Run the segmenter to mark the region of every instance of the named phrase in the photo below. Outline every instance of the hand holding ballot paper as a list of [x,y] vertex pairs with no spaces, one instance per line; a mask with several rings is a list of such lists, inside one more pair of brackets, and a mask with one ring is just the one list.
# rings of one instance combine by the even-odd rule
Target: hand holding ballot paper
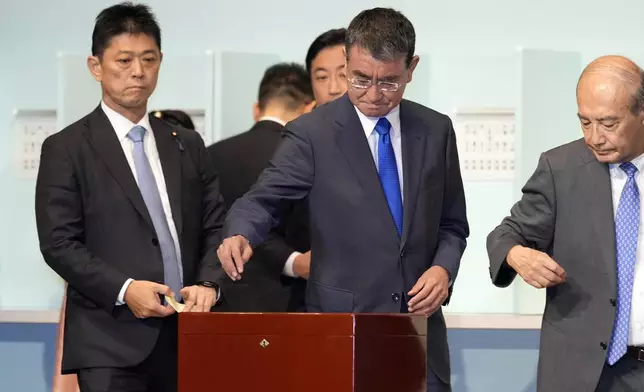
[[180,313],[184,310],[185,306],[185,304],[180,303],[176,301],[173,297],[167,295],[166,294],[165,299],[170,306],[178,313]]
[[[126,291],[124,298],[127,305],[138,318],[159,317],[165,317],[177,312],[208,312],[216,302],[217,290],[213,287],[208,287],[201,285],[195,285],[184,287],[180,292],[180,297],[176,296],[169,287],[155,282],[134,280],[129,285]],[[163,296],[167,305],[163,306],[159,301],[159,295]]]

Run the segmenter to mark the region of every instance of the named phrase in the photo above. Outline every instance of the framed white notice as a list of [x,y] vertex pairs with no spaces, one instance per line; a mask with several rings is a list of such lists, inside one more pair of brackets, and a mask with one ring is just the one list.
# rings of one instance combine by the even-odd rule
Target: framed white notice
[[481,109],[465,109],[457,110],[454,116],[454,127],[456,134],[461,172],[464,180],[511,180],[515,177],[516,157],[516,134],[515,113],[514,109],[503,109],[483,108]]
[[39,167],[39,163],[42,144],[47,137],[57,131],[57,118],[55,110],[15,110],[12,123],[12,128],[14,143],[14,165],[18,178],[25,179],[36,179]]

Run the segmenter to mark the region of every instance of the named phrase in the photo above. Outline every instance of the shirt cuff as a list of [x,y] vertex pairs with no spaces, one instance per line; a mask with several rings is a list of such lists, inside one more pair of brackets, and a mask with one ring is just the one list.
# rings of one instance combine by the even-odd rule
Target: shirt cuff
[[130,284],[133,280],[134,279],[131,278],[127,279],[119,293],[116,303],[116,305],[125,305],[125,301],[124,296],[126,291]]
[[296,278],[298,277],[295,273],[293,268],[294,262],[297,256],[301,255],[301,253],[296,251],[291,254],[286,261],[282,273],[287,276]]

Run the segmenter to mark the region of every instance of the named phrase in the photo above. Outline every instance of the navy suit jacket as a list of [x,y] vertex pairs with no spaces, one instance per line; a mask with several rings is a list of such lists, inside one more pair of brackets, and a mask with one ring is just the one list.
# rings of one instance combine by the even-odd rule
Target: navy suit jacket
[[[403,100],[400,105],[404,186],[404,215],[402,238],[398,235],[363,128],[351,102],[346,95],[288,123],[284,131],[285,137],[276,154],[248,194],[234,202],[224,225],[224,237],[243,234],[253,246],[261,244],[271,228],[277,224],[293,202],[307,198],[310,220],[312,263],[306,294],[307,312],[369,312],[388,313],[405,311],[408,292],[427,269],[434,265],[443,266],[455,281],[469,231],[466,215],[465,200],[453,127],[448,117],[411,101]],[[428,364],[442,380],[449,381],[450,373],[445,321],[440,309],[428,318]]]

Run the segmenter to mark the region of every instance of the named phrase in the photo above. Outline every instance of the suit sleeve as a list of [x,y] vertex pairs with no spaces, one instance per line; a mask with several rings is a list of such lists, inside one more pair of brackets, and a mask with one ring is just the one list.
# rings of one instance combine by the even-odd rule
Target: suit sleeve
[[545,252],[550,248],[554,233],[555,215],[555,189],[550,165],[546,156],[542,153],[536,170],[522,189],[523,197],[512,207],[510,216],[505,218],[487,237],[487,249],[490,262],[490,274],[492,281],[496,286],[503,287],[510,285],[516,275],[515,271],[507,265],[506,257],[510,249],[516,245],[525,246]]
[[197,281],[205,281],[218,282],[226,276],[225,272],[220,264],[216,253],[217,249],[221,242],[221,231],[223,224],[226,211],[226,206],[221,193],[218,175],[215,170],[210,156],[201,137],[195,132],[196,142],[192,152],[195,156],[195,161],[203,185],[202,204],[202,250],[201,254],[204,255],[200,263],[197,275]]
[[236,235],[241,235],[248,239],[252,246],[256,247],[263,242],[272,228],[278,225],[284,213],[294,202],[305,198],[308,194],[313,183],[314,171],[313,149],[309,138],[304,129],[294,129],[294,124],[290,123],[285,127],[283,132],[284,138],[268,167],[264,170],[251,190],[234,203],[226,219],[224,230],[224,238]]
[[36,220],[41,252],[46,263],[73,288],[98,306],[111,313],[121,289],[128,277],[88,251],[85,245],[83,202],[76,172],[68,152],[60,138],[50,137],[43,143],[35,197]]
[[266,261],[267,265],[271,274],[277,277],[282,276],[284,267],[288,259],[296,250],[287,244],[285,239],[281,233],[275,231],[271,231],[265,241],[261,245],[256,248],[254,252],[261,260]]
[[450,121],[446,148],[445,175],[445,184],[438,238],[437,250],[433,264],[441,266],[448,271],[451,281],[454,282],[457,276],[460,265],[460,261],[466,246],[466,239],[470,233],[466,215],[466,205],[463,184],[460,171],[459,160],[454,131]]

